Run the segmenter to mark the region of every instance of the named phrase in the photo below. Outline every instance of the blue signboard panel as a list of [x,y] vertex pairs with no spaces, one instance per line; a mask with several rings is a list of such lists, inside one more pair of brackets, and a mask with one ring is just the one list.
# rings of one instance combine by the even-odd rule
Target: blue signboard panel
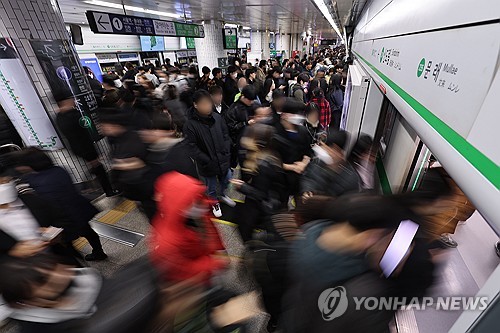
[[97,58],[88,58],[86,59],[80,59],[82,66],[85,66],[90,68],[94,74],[96,79],[102,82],[102,72],[98,62]]

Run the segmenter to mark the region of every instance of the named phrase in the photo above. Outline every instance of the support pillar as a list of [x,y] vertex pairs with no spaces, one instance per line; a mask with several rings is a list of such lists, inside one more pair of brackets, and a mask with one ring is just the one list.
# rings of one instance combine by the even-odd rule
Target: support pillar
[[[14,1],[0,0],[0,37],[9,38],[13,43],[22,63],[23,64],[32,83],[45,110],[41,110],[38,112],[46,112],[55,124],[56,111],[58,107],[55,99],[52,93],[51,89],[29,40],[63,40],[71,43],[62,15],[56,0],[18,0]],[[76,157],[68,149],[61,149],[49,152],[56,164],[64,167],[70,174],[75,182],[82,182],[92,179],[86,162]],[[103,162],[107,162],[107,155],[110,150],[104,138],[97,143],[99,154],[105,158]],[[79,59],[71,44],[71,51],[76,58],[80,72]],[[88,84],[86,78],[84,84]]]
[[224,48],[223,43],[223,35],[222,24],[218,22],[214,22],[216,23],[204,24],[205,38],[196,38],[195,42],[197,58],[200,71],[203,66],[206,66],[212,69],[218,66],[219,68],[217,58],[227,57],[227,52]]

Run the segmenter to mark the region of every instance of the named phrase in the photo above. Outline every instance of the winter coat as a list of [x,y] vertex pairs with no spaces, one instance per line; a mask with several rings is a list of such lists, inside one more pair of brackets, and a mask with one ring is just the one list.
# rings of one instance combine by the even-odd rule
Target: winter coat
[[245,105],[244,103],[239,100],[231,105],[228,110],[224,116],[224,119],[227,125],[230,136],[233,144],[238,144],[241,137],[243,133],[244,128],[247,126],[250,114],[253,113],[253,107]]
[[188,119],[184,127],[183,132],[190,149],[191,156],[196,162],[200,175],[206,177],[218,176],[226,175],[230,165],[230,150],[231,142],[228,133],[227,127],[221,116],[217,113],[213,113],[208,117],[201,117],[193,107],[188,112]]
[[[210,204],[204,194],[205,186],[197,180],[185,175],[175,172],[171,172],[160,177],[156,184],[156,195],[159,199],[157,206],[157,214],[153,221],[153,233],[150,245],[152,261],[168,281],[182,281],[197,276],[207,281],[213,272],[224,267],[224,263],[213,256],[218,250],[225,250],[211,219],[211,213],[208,209]],[[200,201],[207,206],[207,213],[198,221],[188,220],[183,213],[193,205],[196,201]]]
[[224,101],[227,105],[231,105],[233,102],[236,95],[239,91],[236,80],[234,80],[228,76],[225,80],[223,89],[223,93]]
[[89,221],[99,212],[86,198],[79,194],[74,185],[68,172],[65,169],[55,166],[41,171],[28,174],[23,177],[36,192],[38,194],[55,206],[65,215],[71,220],[72,224],[65,229],[65,233],[72,238],[76,238],[81,230],[85,229]]
[[335,171],[319,159],[314,159],[307,167],[301,179],[301,185],[300,187],[301,193],[308,192],[312,192],[316,194],[322,194],[335,197],[350,192],[358,192],[360,189],[360,177],[352,165],[348,162],[343,163],[340,167],[339,171]]

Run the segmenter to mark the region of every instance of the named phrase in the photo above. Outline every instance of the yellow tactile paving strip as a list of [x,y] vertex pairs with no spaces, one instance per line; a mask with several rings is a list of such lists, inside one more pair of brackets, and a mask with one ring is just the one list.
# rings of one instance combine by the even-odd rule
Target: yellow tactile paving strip
[[[125,200],[96,220],[102,223],[111,224],[115,224],[126,215],[134,209],[136,208],[136,204],[132,201],[124,199]],[[73,241],[74,248],[78,250],[82,250],[88,242],[85,238],[81,237]]]

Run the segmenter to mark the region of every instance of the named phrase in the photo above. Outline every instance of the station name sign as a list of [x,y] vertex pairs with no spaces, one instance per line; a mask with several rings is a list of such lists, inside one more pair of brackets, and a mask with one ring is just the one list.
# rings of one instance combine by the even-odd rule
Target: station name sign
[[95,33],[110,34],[137,35],[164,36],[201,38],[205,37],[204,27],[201,25],[184,23],[162,20],[134,16],[91,11],[87,11],[86,14],[91,30]]

